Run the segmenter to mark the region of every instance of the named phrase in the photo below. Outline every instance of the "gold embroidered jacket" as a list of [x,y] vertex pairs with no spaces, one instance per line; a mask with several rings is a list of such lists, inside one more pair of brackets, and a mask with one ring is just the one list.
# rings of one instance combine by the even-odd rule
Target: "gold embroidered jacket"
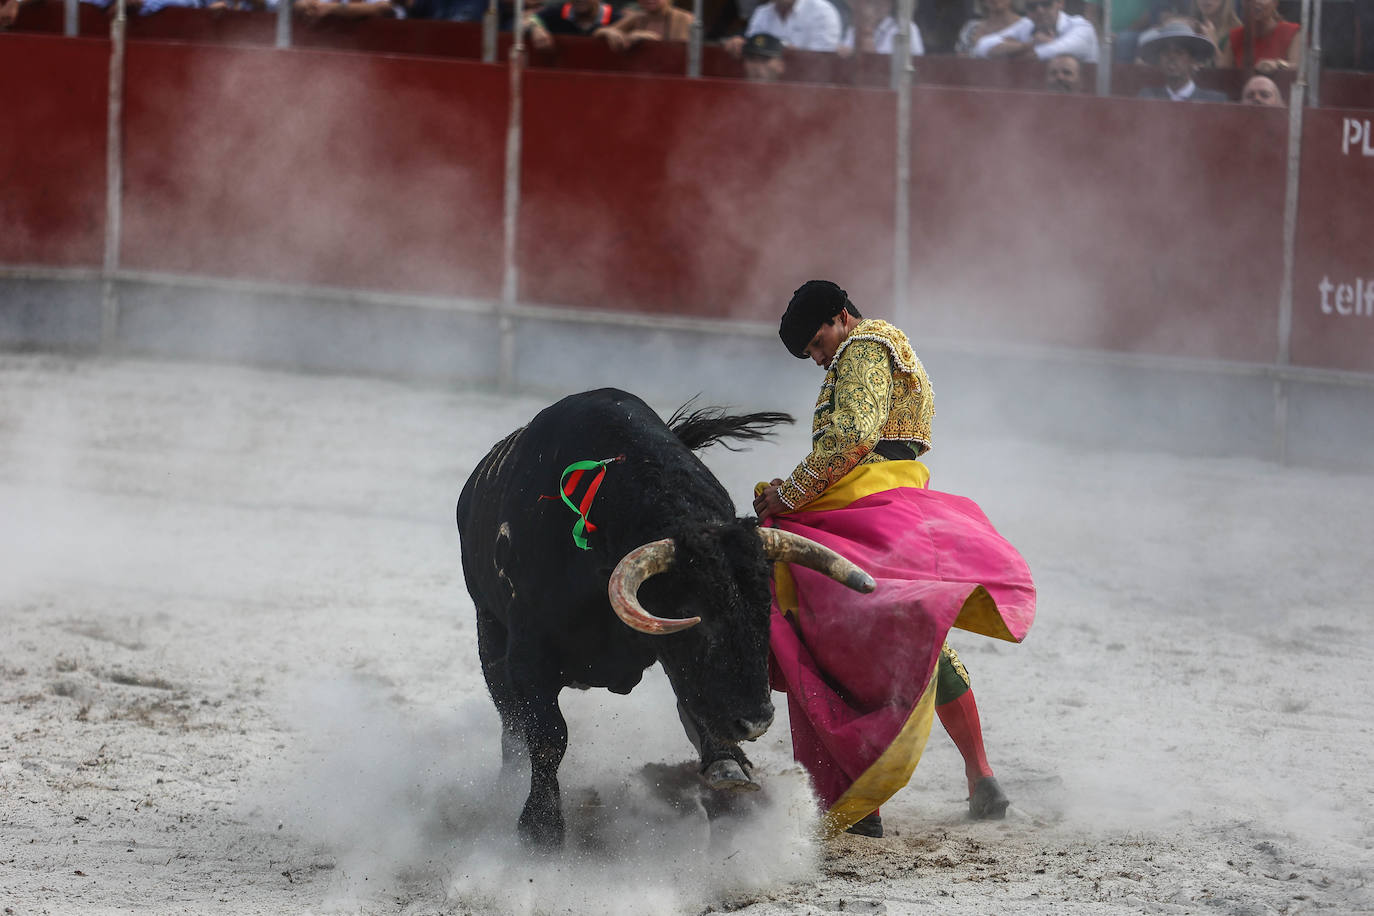
[[872,450],[881,439],[911,443],[919,457],[931,446],[931,425],[934,414],[933,392],[926,372],[902,330],[880,319],[863,319],[839,347],[824,379],[813,415],[812,450],[778,489],[780,500],[791,509],[799,509],[815,499],[860,464],[887,460]]

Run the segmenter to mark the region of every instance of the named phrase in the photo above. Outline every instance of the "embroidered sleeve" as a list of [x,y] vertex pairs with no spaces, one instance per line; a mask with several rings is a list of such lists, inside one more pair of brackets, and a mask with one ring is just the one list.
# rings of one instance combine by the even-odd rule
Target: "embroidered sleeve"
[[840,353],[822,388],[813,424],[812,449],[779,489],[779,497],[791,510],[803,507],[845,476],[867,455],[878,441],[890,408],[893,380],[889,351],[882,343],[870,340],[852,340]]

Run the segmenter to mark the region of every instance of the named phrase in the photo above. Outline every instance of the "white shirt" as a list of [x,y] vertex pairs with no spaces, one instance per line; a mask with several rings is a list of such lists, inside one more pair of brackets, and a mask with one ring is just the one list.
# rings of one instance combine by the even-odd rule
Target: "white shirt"
[[969,50],[969,56],[976,58],[987,58],[989,50],[999,44],[1023,23],[1029,23],[1029,19],[1022,17],[1003,29],[982,36]]
[[1188,83],[1176,92],[1171,88],[1166,85],[1166,90],[1170,99],[1174,101],[1188,100],[1192,97],[1196,89],[1195,83],[1191,80]]
[[[1098,58],[1098,44],[1095,30],[1090,21],[1083,17],[1070,15],[1061,11],[1056,22],[1056,37],[1052,40],[1035,46],[1034,52],[1039,59],[1046,60],[1061,54],[1067,54],[1085,62],[1096,62]],[[1027,18],[1016,23],[1004,36],[1020,42],[1030,43],[1035,25]]]
[[[874,29],[873,40],[875,53],[893,54],[897,27],[896,19],[888,15]],[[910,47],[912,56],[920,56],[924,54],[923,42],[917,24],[913,21],[911,25]],[[855,46],[855,36],[853,26],[846,29],[840,44],[850,49]]]
[[753,35],[762,32],[771,34],[780,39],[784,45],[801,50],[824,51],[835,51],[839,45],[841,36],[841,20],[837,9],[827,0],[797,0],[785,20],[779,16],[774,3],[770,1],[756,8],[750,18],[746,34]]

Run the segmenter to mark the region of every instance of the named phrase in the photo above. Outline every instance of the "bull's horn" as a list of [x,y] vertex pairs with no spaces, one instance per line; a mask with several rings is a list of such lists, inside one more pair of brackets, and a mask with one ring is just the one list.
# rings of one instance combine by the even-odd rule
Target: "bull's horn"
[[676,547],[670,538],[647,543],[633,550],[620,560],[610,578],[608,592],[613,609],[624,623],[637,631],[652,635],[668,635],[691,627],[700,622],[700,617],[679,619],[661,618],[647,612],[637,599],[637,590],[645,580],[670,568],[674,561]]
[[851,589],[865,593],[873,592],[877,585],[868,573],[839,554],[819,543],[797,534],[775,528],[758,528],[758,533],[763,541],[766,553],[771,560],[792,563],[821,572]]

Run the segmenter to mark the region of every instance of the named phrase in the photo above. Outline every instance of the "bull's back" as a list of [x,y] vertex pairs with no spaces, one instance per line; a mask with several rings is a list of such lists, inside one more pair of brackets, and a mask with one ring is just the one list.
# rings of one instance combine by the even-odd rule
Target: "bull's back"
[[495,494],[499,494],[507,483],[504,477],[511,457],[528,427],[521,427],[493,446],[473,470],[465,484],[458,501],[456,516],[460,533],[470,529],[475,513]]
[[682,447],[652,409],[636,396],[622,390],[607,388],[570,395],[539,412],[530,422],[495,444],[472,471],[458,500],[456,515],[470,589],[481,586],[493,562],[503,543],[520,542],[516,550],[526,556],[547,554],[567,537],[566,510],[558,499],[561,475],[568,465],[582,459],[598,460],[624,453],[662,452],[666,446],[679,451]]
[[551,477],[555,486],[566,463],[561,457],[572,453],[593,461],[603,457],[599,450],[625,446],[630,437],[674,440],[671,433],[655,413],[641,398],[619,389],[607,388],[570,395],[539,412],[530,422],[494,445],[469,476],[458,502],[457,519],[461,531],[481,509],[508,501],[527,485],[544,486]]

